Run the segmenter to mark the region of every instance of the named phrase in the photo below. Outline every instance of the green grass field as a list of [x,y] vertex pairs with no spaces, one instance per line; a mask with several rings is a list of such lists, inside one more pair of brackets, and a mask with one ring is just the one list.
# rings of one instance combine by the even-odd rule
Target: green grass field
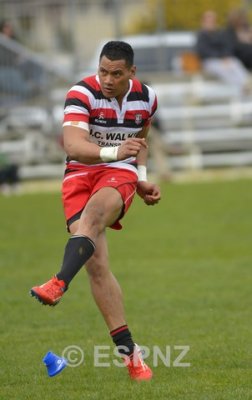
[[[113,363],[114,355],[105,351],[108,357],[100,362],[109,362],[111,367],[94,367],[94,345],[111,346],[111,341],[104,323],[93,302],[84,268],[73,282],[60,305],[54,308],[42,306],[28,295],[29,288],[46,280],[57,271],[62,258],[63,248],[67,238],[61,205],[60,194],[32,194],[0,199],[1,219],[0,242],[1,290],[1,356],[0,360],[1,400],[69,400],[104,399],[237,400],[252,400],[252,382],[251,378],[252,358],[251,288],[252,246],[252,180],[213,183],[164,185],[162,201],[157,207],[147,207],[137,199],[123,222],[125,229],[120,232],[108,231],[112,269],[123,287],[128,322],[136,342],[149,347],[158,346],[164,354],[167,345],[171,351],[171,367],[166,366],[159,360],[158,366],[154,368],[154,379],[150,382],[136,383],[129,380],[126,369],[116,367]],[[85,353],[85,362],[75,368],[68,367],[54,378],[48,378],[42,359],[49,349],[59,355],[69,345],[79,346]],[[190,350],[181,362],[191,363],[190,367],[175,367],[173,363],[180,352],[173,346],[190,346]],[[152,352],[147,362],[153,364]]]

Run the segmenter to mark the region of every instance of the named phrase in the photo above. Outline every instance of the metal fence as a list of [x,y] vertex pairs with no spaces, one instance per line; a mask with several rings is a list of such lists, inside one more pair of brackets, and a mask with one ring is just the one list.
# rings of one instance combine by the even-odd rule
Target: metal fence
[[[144,0],[122,2],[122,0],[30,0],[0,0],[0,7],[0,116],[4,113],[9,106],[27,102],[48,103],[51,92],[56,88],[75,82],[79,72],[85,70],[100,41],[106,37],[116,37],[121,35],[126,27],[126,21],[131,21],[134,13],[143,8]],[[12,32],[4,33],[2,29],[5,23],[10,25]]]
[[24,0],[2,0],[0,3],[0,12],[1,18],[10,21],[13,25],[16,38],[23,44],[34,51],[49,55],[53,60],[56,55],[61,57],[61,64],[65,63],[67,69],[69,61],[72,68],[76,70],[80,64],[85,64],[93,53],[95,47],[103,37],[118,37],[125,33],[133,21],[135,17],[141,15],[144,17],[146,6],[146,1],[142,0],[128,0],[127,2],[119,0]]
[[[119,6],[111,7],[112,4],[119,5],[118,1],[97,0],[93,1],[77,0],[56,0],[52,1],[44,0],[23,1],[12,0],[0,1],[1,28],[6,21],[13,30],[10,41],[4,35],[0,36],[0,90],[14,95],[17,91],[17,97],[29,97],[36,87],[43,90],[47,85],[48,77],[50,72],[64,78],[74,79],[73,74],[85,67],[94,51],[97,44],[104,36],[114,36],[120,34],[118,22]],[[129,8],[131,2],[127,2]]]

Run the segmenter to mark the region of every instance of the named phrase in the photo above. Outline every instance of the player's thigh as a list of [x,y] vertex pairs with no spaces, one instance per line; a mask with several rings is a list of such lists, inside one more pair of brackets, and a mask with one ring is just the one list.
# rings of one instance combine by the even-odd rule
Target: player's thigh
[[96,241],[97,234],[103,231],[107,227],[111,225],[118,219],[122,212],[123,206],[123,202],[122,197],[118,190],[112,187],[106,187],[100,189],[92,195],[81,214],[80,218],[69,225],[69,230],[71,234],[81,234],[89,236]]
[[121,213],[123,208],[123,200],[120,193],[116,188],[112,187],[104,187],[95,192],[92,196],[87,203],[85,208],[81,216],[81,222],[87,219],[100,220],[104,227],[104,228],[113,224],[117,220]]

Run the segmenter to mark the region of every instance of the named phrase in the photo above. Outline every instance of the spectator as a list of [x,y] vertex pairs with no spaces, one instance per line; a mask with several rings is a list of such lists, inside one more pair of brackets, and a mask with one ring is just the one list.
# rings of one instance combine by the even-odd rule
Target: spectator
[[227,30],[226,30],[229,42],[232,49],[232,54],[240,60],[247,70],[252,71],[252,28],[250,24],[245,10],[239,9],[235,9],[229,14],[227,26]]
[[225,31],[218,28],[217,23],[217,14],[213,11],[208,11],[203,14],[201,25],[201,29],[198,34],[196,48],[197,53],[202,61],[202,67],[205,72],[220,79],[229,84],[236,85],[239,94],[246,92],[249,84],[249,73],[243,65],[240,60],[233,56],[232,47],[228,39]]
[[[46,77],[43,68],[36,62],[26,56],[23,56],[20,50],[15,51],[13,48],[9,48],[7,44],[1,42],[0,47],[0,88],[3,92],[12,93],[22,97],[27,97],[38,94],[40,91],[45,89],[46,83]],[[0,33],[8,39],[18,42],[18,38],[15,34],[11,21],[3,20],[0,23]]]
[[17,40],[16,36],[14,32],[14,30],[10,21],[6,20],[2,20],[0,23],[0,32],[5,36],[8,38],[13,40]]
[[18,165],[15,163],[10,163],[6,155],[2,153],[0,153],[0,192],[4,195],[10,195],[11,193],[15,193],[18,191],[19,185],[20,180],[18,172]]
[[[14,66],[18,63],[18,58],[16,54],[8,49],[4,46],[1,45],[0,50],[0,65],[5,67]],[[9,21],[2,20],[0,23],[0,34],[2,34],[5,38],[13,40],[14,38],[16,41],[14,34],[13,29]]]

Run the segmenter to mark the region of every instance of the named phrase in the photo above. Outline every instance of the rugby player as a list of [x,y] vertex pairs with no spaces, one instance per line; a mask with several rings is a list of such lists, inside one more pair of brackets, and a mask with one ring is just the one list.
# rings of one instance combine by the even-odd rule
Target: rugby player
[[110,41],[101,50],[97,75],[87,77],[72,87],[67,94],[65,105],[63,128],[64,146],[67,156],[65,173],[62,188],[62,193],[65,216],[68,229],[71,235],[66,245],[61,269],[55,276],[43,285],[33,287],[29,293],[42,303],[53,306],[57,304],[68,288],[71,281],[85,263],[94,299],[107,325],[113,340],[124,360],[131,378],[137,380],[150,380],[153,372],[142,359],[140,350],[133,340],[126,322],[120,286],[110,270],[106,237],[106,228],[121,229],[121,220],[130,206],[136,192],[147,205],[156,205],[160,199],[160,190],[158,186],[147,181],[146,163],[148,150],[146,139],[150,124],[157,107],[156,95],[152,89],[135,78],[134,52],[129,44],[121,41]]

